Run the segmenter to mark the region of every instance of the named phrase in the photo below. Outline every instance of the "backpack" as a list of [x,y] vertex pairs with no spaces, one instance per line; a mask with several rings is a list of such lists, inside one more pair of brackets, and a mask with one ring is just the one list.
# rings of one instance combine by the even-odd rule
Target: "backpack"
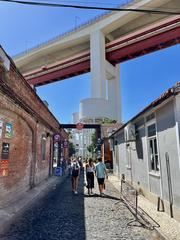
[[76,163],[73,163],[72,170],[72,175],[73,177],[77,177],[79,174],[79,165],[76,161]]

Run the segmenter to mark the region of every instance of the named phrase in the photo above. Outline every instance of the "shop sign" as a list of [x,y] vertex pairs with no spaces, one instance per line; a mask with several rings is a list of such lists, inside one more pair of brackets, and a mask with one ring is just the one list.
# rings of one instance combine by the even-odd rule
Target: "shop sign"
[[1,159],[9,159],[9,154],[10,144],[8,143],[4,143],[3,141],[2,146]]
[[5,126],[5,138],[11,138],[13,134],[13,130],[12,125],[11,123],[6,123]]

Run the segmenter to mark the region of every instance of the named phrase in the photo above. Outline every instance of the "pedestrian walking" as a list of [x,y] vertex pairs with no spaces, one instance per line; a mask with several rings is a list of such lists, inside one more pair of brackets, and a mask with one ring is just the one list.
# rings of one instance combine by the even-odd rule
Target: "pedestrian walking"
[[69,158],[68,164],[67,169],[68,167],[68,175],[71,176],[71,158]]
[[92,189],[94,188],[94,178],[95,166],[93,162],[92,158],[89,158],[89,160],[85,167],[86,171],[86,178],[88,191],[88,195],[92,195],[93,193]]
[[80,157],[79,155],[78,160],[80,167],[80,171],[83,172],[83,160],[81,156]]
[[96,164],[95,169],[97,179],[99,188],[100,196],[103,196],[104,194],[103,192],[105,187],[104,183],[105,179],[105,176],[107,180],[108,178],[108,176],[105,164],[102,162],[102,158],[100,156],[98,159],[98,163]]
[[72,163],[71,166],[71,175],[72,191],[76,194],[78,194],[77,188],[78,190],[78,184],[80,172],[80,166],[77,159],[75,158]]
[[66,161],[63,157],[61,161],[62,163],[62,175],[65,175],[66,169]]

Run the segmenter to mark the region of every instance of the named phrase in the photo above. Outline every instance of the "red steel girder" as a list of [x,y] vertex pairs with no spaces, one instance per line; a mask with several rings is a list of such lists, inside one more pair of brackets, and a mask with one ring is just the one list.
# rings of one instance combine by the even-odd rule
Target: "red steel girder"
[[143,55],[142,53],[145,51],[147,53],[145,54],[150,53],[159,49],[165,48],[174,45],[179,41],[180,37],[180,27],[178,27],[178,28],[170,30],[166,32],[148,38],[138,42],[132,44],[125,47],[120,48],[110,52],[106,53],[106,59],[113,64],[116,64],[124,61],[129,59],[128,57],[129,55],[134,58]]
[[[147,28],[136,33],[131,34],[116,40],[106,45],[106,59],[114,65],[152,52],[178,44],[180,41],[180,27],[174,27],[167,29],[163,32],[157,33],[152,31],[162,30],[161,28],[180,22],[180,18],[176,18],[172,21],[166,22],[161,25],[156,26],[151,28]],[[28,73],[25,77],[30,85],[38,86],[65,79],[69,77],[76,76],[90,71],[90,52],[86,52],[73,57],[72,59],[66,60],[58,65],[58,64],[44,68],[38,70],[33,73]],[[143,39],[139,41],[139,37],[143,37]],[[149,33],[150,35],[145,36]],[[57,66],[59,68],[57,71]],[[125,43],[125,46],[122,45]]]
[[65,79],[71,76],[71,77],[79,75],[90,71],[90,60],[88,60],[86,61],[72,65],[62,69],[48,73],[42,75],[28,80],[28,82],[30,85],[39,86],[57,81]]

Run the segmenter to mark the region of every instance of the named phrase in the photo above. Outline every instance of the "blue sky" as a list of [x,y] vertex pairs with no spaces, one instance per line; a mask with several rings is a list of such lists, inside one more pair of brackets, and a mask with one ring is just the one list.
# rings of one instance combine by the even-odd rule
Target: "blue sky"
[[[83,10],[58,8],[36,7],[19,5],[0,2],[0,43],[10,56],[14,55],[72,29],[76,26],[83,23],[92,18],[102,13],[101,11]],[[180,80],[180,45],[172,47],[125,62],[120,65],[121,95],[122,93],[122,121],[126,122],[167,89]],[[36,88],[38,95],[49,103],[49,108],[51,111],[61,123],[71,123],[72,113],[78,111],[80,100],[86,98],[90,97],[90,73]],[[127,2],[127,0],[122,1],[118,0],[92,0],[84,0],[85,3],[90,3],[94,5],[97,1],[101,7],[113,7],[117,5],[121,2]],[[76,0],[64,1],[52,0],[48,2],[56,2],[65,4],[72,3],[82,4],[83,1],[79,2]]]

